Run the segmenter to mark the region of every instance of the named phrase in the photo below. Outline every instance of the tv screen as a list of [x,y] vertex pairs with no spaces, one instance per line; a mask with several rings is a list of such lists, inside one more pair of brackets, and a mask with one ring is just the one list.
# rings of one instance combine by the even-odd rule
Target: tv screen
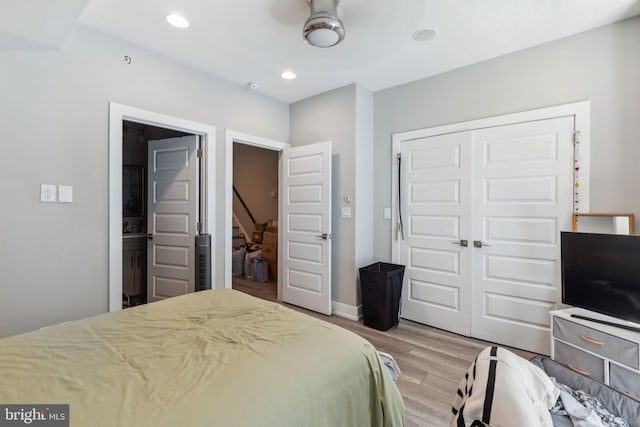
[[564,303],[640,324],[640,236],[583,233],[561,232],[562,303]]

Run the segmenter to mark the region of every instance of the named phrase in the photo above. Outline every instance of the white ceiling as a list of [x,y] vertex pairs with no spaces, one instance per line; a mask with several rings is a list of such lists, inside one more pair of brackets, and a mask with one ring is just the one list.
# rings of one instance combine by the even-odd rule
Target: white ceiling
[[[345,40],[334,48],[322,49],[307,45],[301,37],[302,27],[309,13],[307,0],[0,0],[0,10],[7,20],[0,27],[0,50],[16,49],[19,41],[38,42],[47,47],[60,47],[75,21],[129,41],[189,65],[242,85],[254,80],[259,83],[258,91],[287,103],[355,82],[375,91],[444,72],[605,25],[640,14],[640,0],[342,0],[338,9],[346,30]],[[172,28],[165,22],[165,15],[177,12],[186,17],[192,25],[187,29]],[[438,36],[429,42],[415,42],[410,36],[417,30],[426,27],[437,28]],[[280,74],[285,69],[293,70],[299,77],[289,82],[281,79]],[[29,13],[39,18],[29,20]]]

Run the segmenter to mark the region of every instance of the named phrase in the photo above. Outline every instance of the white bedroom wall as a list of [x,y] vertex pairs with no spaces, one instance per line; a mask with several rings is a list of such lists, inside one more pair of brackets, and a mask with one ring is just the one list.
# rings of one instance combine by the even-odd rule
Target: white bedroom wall
[[[217,235],[215,280],[223,280],[223,195],[224,129],[227,128],[276,140],[288,141],[289,105],[212,76],[212,75],[184,66],[118,39],[79,25],[61,50],[0,51],[0,337],[108,311],[107,257],[108,256],[108,104],[110,101],[215,126],[217,128],[216,215],[219,220],[213,231]],[[40,184],[72,184],[74,202],[71,204],[46,204],[39,201]],[[126,65],[121,60],[123,53],[132,57],[132,64]]]
[[[637,126],[640,115],[640,18],[636,18],[436,76],[375,93],[375,142],[374,213],[391,206],[391,137],[393,133],[585,100],[591,100],[591,211],[640,213],[640,169],[637,164],[640,157],[640,133]],[[391,260],[391,244],[390,221],[374,215],[374,235],[375,257]]]

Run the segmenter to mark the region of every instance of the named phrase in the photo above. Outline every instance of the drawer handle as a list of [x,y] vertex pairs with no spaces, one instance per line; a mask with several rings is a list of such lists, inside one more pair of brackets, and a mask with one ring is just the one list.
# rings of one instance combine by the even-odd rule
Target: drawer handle
[[580,335],[579,337],[585,341],[596,345],[603,346],[604,344],[603,342],[590,338],[584,335]]
[[575,372],[576,372],[585,376],[590,376],[590,373],[586,371],[582,370],[579,369],[570,364],[567,364],[567,367]]

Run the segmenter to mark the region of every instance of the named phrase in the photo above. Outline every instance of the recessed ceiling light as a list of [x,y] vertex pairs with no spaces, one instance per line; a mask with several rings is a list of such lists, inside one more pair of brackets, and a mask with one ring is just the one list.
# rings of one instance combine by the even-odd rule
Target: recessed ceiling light
[[166,17],[167,22],[173,26],[179,28],[185,28],[189,27],[189,23],[183,16],[176,14],[171,14]]
[[437,29],[433,28],[425,28],[417,30],[413,33],[412,37],[414,41],[420,42],[424,42],[432,40],[437,36]]
[[283,71],[281,75],[282,78],[287,80],[291,80],[296,78],[296,74],[291,71]]

